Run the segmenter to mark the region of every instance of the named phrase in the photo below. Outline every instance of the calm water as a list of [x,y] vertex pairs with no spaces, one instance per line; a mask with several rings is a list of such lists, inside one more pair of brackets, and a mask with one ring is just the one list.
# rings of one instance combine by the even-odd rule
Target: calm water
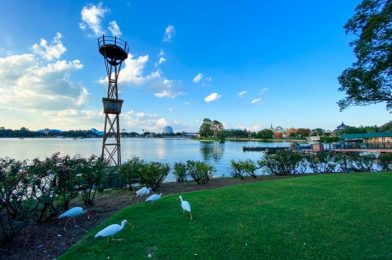
[[[207,162],[214,166],[216,176],[226,176],[230,175],[230,160],[248,159],[257,160],[262,159],[263,152],[242,152],[242,146],[289,146],[289,143],[234,142],[217,143],[208,143],[185,139],[175,138],[171,139],[167,138],[124,138],[121,140],[122,150],[122,160],[125,161],[134,156],[139,157],[147,161],[158,161],[168,163],[173,166],[174,162],[184,162],[188,160],[199,160]],[[100,156],[102,140],[97,138],[87,139],[40,138],[27,138],[23,139],[11,138],[0,138],[0,157],[8,157],[19,160],[32,159],[39,157],[41,159],[51,155],[57,151],[64,155],[79,155],[84,157],[88,157],[94,154]],[[170,174],[166,181],[171,181],[175,178]],[[258,173],[263,175],[263,172]]]

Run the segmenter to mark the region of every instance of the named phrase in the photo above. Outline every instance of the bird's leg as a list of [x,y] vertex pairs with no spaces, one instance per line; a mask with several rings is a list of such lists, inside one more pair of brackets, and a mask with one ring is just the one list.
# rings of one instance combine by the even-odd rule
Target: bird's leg
[[73,218],[73,222],[75,227],[77,227],[76,223],[75,218]]
[[66,229],[67,223],[68,223],[70,219],[68,218],[67,218],[64,228],[65,231],[68,231]]
[[183,214],[185,214],[185,210],[183,208]]
[[193,220],[192,214],[193,213],[189,212],[190,216],[190,220]]

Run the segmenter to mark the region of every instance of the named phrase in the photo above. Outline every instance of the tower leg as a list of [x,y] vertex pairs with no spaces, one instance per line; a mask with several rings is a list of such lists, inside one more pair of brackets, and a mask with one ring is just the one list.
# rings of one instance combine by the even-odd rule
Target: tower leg
[[110,164],[112,163],[115,165],[121,165],[121,159],[120,138],[120,134],[119,115],[117,114],[111,117],[110,114],[105,113],[105,127],[103,139],[102,154],[102,158]]

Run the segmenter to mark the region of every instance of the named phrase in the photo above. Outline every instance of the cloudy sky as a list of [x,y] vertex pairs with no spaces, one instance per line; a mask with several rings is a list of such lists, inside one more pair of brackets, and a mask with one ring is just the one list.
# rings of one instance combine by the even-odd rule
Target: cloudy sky
[[24,126],[34,130],[45,128],[72,129],[103,128],[102,98],[106,93],[105,69],[103,59],[97,48],[97,37],[104,35],[116,35],[127,41],[130,47],[128,59],[124,62],[119,80],[120,98],[124,99],[121,127],[129,131],[160,131],[166,125],[172,125],[175,131],[196,131],[202,119],[208,117],[223,122],[226,128],[244,128],[257,130],[271,126],[321,128],[332,129],[343,121],[350,125],[379,125],[391,120],[391,114],[386,111],[385,104],[350,108],[341,113],[336,103],[344,95],[337,90],[339,86],[337,79],[341,72],[355,60],[349,46],[350,36],[346,35],[342,27],[353,14],[353,10],[360,1],[348,0],[314,1],[310,0],[288,1],[222,1],[195,0],[185,1],[141,0],[95,2],[81,1],[35,1],[3,0],[0,14],[0,126],[16,129]]

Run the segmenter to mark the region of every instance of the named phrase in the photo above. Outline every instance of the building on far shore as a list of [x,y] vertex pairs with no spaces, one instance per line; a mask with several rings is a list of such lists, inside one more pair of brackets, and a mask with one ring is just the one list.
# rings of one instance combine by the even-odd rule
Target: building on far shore
[[355,141],[359,140],[367,143],[378,144],[392,143],[392,132],[371,132],[369,133],[349,134],[345,134],[341,135],[341,139],[345,140],[346,141]]
[[173,128],[170,126],[165,126],[163,129],[162,134],[166,135],[170,135],[174,134]]
[[332,132],[339,132],[349,127],[350,126],[345,125],[343,121],[339,126],[337,126],[335,130]]

